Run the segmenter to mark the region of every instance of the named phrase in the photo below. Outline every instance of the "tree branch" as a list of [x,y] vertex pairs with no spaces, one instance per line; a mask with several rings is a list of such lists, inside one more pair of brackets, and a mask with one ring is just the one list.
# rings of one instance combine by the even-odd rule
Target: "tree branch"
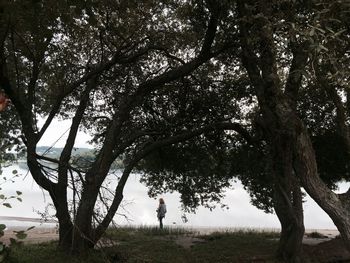
[[[45,156],[40,155],[36,154],[36,157],[37,159],[47,161],[55,164],[59,164],[59,160]],[[76,168],[70,165],[68,165],[68,168],[75,172],[80,173],[78,174],[85,173],[86,173],[86,171]]]
[[62,103],[63,99],[71,93],[78,87],[92,78],[97,76],[101,73],[108,70],[116,64],[126,64],[131,63],[135,61],[140,57],[147,53],[151,48],[147,46],[147,47],[143,48],[139,50],[133,54],[128,56],[121,56],[119,52],[116,52],[114,56],[109,61],[93,66],[93,70],[90,71],[78,80],[72,83],[65,88],[63,93],[59,94],[52,107],[48,117],[38,135],[38,141],[41,138],[58,112]]
[[235,123],[219,123],[217,124],[209,125],[198,129],[193,131],[185,132],[181,134],[170,137],[162,140],[156,141],[147,146],[143,149],[134,155],[134,156],[130,161],[125,168],[116,188],[114,198],[112,203],[105,217],[98,227],[96,228],[95,235],[96,240],[98,240],[107,228],[115,215],[123,198],[123,190],[130,174],[137,163],[146,156],[153,151],[161,147],[179,142],[185,141],[194,137],[213,130],[234,130],[245,135],[243,136],[246,137],[250,134],[239,124]]
[[128,119],[131,111],[135,106],[140,104],[145,96],[161,86],[178,78],[189,74],[212,57],[211,46],[215,37],[220,13],[220,11],[212,12],[200,54],[191,61],[185,64],[181,65],[158,76],[144,82],[140,84],[136,92],[133,94],[125,98],[120,105],[120,110],[116,113],[110,126],[106,134],[105,141],[100,153],[93,166],[92,171],[99,171],[99,173],[92,172],[87,174],[87,176],[97,176],[99,182],[102,183],[109,169],[109,165],[112,163],[113,159],[112,153],[116,144],[118,135],[123,125],[124,121]]
[[301,84],[303,74],[302,73],[307,63],[308,57],[308,46],[309,46],[307,42],[304,42],[300,44],[295,43],[291,43],[291,47],[293,55],[292,63],[290,67],[289,74],[287,80],[285,89],[285,93],[288,97],[293,108],[296,109],[298,98],[298,94]]
[[246,69],[250,79],[251,79],[253,85],[256,87],[258,100],[261,102],[264,102],[263,95],[262,78],[260,72],[261,71],[259,67],[260,63],[259,59],[255,53],[252,45],[249,41],[251,35],[249,32],[249,14],[245,6],[245,1],[239,0],[237,3],[239,17],[240,35],[240,39],[242,52],[241,56],[243,65]]
[[68,163],[71,157],[72,149],[73,149],[78,130],[86,108],[89,102],[89,95],[92,89],[96,88],[97,84],[96,81],[97,81],[96,77],[87,81],[86,87],[82,94],[80,99],[80,103],[77,109],[73,118],[69,134],[65,145],[61,153],[59,163],[59,179],[58,183],[67,184],[67,175]]

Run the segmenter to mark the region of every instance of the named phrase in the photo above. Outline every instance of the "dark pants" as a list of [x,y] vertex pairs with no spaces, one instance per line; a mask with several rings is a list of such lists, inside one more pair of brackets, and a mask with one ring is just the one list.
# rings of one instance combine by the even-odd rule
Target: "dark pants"
[[163,229],[163,222],[162,222],[164,217],[159,217],[158,220],[159,218],[160,225],[160,229]]

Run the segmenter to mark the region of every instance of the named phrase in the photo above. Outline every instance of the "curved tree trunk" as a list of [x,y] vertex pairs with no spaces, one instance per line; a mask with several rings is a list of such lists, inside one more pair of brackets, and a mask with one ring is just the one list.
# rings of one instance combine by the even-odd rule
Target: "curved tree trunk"
[[289,101],[285,96],[277,93],[278,97],[272,94],[268,97],[269,101],[274,107],[269,107],[263,111],[266,123],[270,128],[269,144],[272,145],[277,142],[272,138],[277,138],[283,133],[285,143],[292,147],[293,159],[293,169],[305,190],[315,201],[330,217],[338,229],[346,247],[350,252],[350,191],[344,194],[336,194],[326,185],[318,175],[316,157],[307,129],[292,107],[290,106]]
[[[322,180],[318,175],[316,157],[307,129],[288,102],[288,99],[284,96],[270,96],[269,99],[275,107],[271,107],[269,113],[274,115],[273,122],[278,128],[273,130],[276,130],[275,136],[282,132],[286,137],[289,144],[292,148],[293,156],[293,168],[302,185],[306,191],[315,201],[330,217],[338,229],[346,247],[350,252],[350,192],[338,195],[331,190]],[[272,120],[271,115],[269,120]]]
[[296,120],[295,131],[297,133],[295,145],[295,154],[294,166],[298,176],[301,181],[303,186],[307,192],[317,203],[331,218],[334,223],[337,227],[346,247],[350,251],[350,195],[349,191],[344,194],[337,194],[330,190],[324,182],[319,178],[317,171],[317,165],[315,155],[310,138],[305,127],[299,119],[295,117]]
[[338,229],[346,247],[350,252],[350,192],[343,194],[336,194],[326,185],[318,175],[316,158],[312,143],[307,130],[300,118],[296,114],[294,110],[290,106],[287,99],[283,96],[277,97],[271,96],[270,99],[276,106],[270,109],[274,116],[274,124],[279,128],[274,130],[288,137],[289,144],[291,145],[293,154],[293,168],[302,185],[306,191],[315,201],[330,217]]

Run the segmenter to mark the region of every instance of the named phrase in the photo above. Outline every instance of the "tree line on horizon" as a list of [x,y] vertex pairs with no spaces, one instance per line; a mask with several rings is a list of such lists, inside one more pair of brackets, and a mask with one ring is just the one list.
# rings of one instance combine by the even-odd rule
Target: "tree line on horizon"
[[[68,253],[78,253],[92,248],[105,232],[119,208],[124,195],[123,189],[131,171],[142,171],[141,181],[149,187],[149,195],[154,196],[167,191],[179,191],[185,211],[194,211],[200,204],[209,207],[221,200],[224,190],[236,178],[240,179],[250,194],[254,205],[267,212],[275,212],[281,223],[281,235],[276,256],[288,262],[301,262],[302,239],[304,234],[302,187],[330,217],[337,227],[346,246],[350,251],[350,192],[338,194],[334,192],[337,182],[349,179],[350,134],[349,125],[350,104],[349,75],[349,5],[347,1],[275,0],[267,2],[260,0],[216,0],[109,1],[75,0],[74,5],[65,1],[9,0],[2,2],[0,8],[0,92],[11,101],[0,114],[0,160],[5,158],[7,148],[25,149],[29,170],[37,184],[49,193],[54,205],[59,226],[59,247]],[[72,120],[65,146],[59,155],[50,157],[38,151],[38,143],[53,120],[58,119]],[[79,129],[91,135],[95,155],[83,164],[75,161],[74,144]],[[110,171],[115,160],[123,160],[123,168],[116,189],[107,189],[103,186],[106,179],[117,176]],[[39,128],[38,117],[46,119]],[[95,210],[99,203],[103,204],[104,210]],[[46,162],[55,164],[57,168],[53,169]],[[74,190],[70,197],[68,189]]]

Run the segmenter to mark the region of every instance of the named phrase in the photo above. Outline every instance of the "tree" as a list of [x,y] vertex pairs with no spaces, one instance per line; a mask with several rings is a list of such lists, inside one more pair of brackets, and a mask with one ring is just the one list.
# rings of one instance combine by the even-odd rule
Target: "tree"
[[[50,194],[55,207],[59,225],[59,246],[66,250],[81,251],[94,245],[103,234],[117,210],[123,197],[123,188],[130,173],[139,160],[158,147],[186,140],[212,127],[203,127],[189,131],[180,130],[170,136],[156,127],[152,130],[144,129],[140,120],[145,115],[141,107],[160,90],[168,88],[167,84],[189,74],[228,47],[225,38],[217,38],[226,34],[217,27],[226,28],[222,18],[224,7],[212,1],[196,1],[192,7],[188,2],[176,1],[127,1],[113,2],[107,1],[93,2],[79,1],[73,6],[54,1],[41,2],[21,1],[8,1],[3,9],[2,25],[8,25],[2,29],[0,60],[0,84],[13,104],[21,124],[21,131],[26,148],[28,166],[35,181]],[[72,120],[68,138],[59,159],[55,160],[36,153],[36,145],[56,116]],[[95,221],[95,205],[113,161],[121,155],[125,155],[125,167],[114,193],[114,197],[101,221]],[[95,159],[86,170],[73,167],[70,162],[77,131],[84,126],[95,138],[97,146]],[[73,188],[73,208],[71,214],[68,202],[68,186]],[[53,172],[42,160],[58,164],[58,168]],[[37,120],[40,115],[46,118],[43,127],[38,127]],[[13,14],[7,10],[17,10]]]
[[[217,1],[121,1],[117,3],[106,1],[77,1],[73,7],[61,2],[8,1],[0,10],[4,14],[1,19],[0,85],[10,99],[21,123],[21,133],[27,152],[28,165],[34,180],[50,194],[55,206],[60,226],[60,247],[79,251],[93,246],[105,231],[117,210],[123,197],[123,188],[130,173],[139,162],[151,153],[155,156],[166,148],[170,155],[156,163],[154,167],[164,164],[171,168],[168,174],[179,182],[173,186],[183,190],[183,202],[198,204],[220,198],[222,187],[227,185],[228,177],[227,150],[230,146],[235,159],[251,152],[236,136],[221,130],[233,129],[248,141],[255,137],[249,134],[263,134],[258,139],[264,145],[262,153],[254,149],[254,155],[263,154],[269,161],[268,167],[257,167],[247,171],[248,176],[259,170],[259,176],[272,178],[270,189],[254,177],[246,177],[247,184],[268,195],[267,202],[272,200],[282,225],[282,232],[279,253],[281,257],[296,261],[300,260],[301,241],[304,230],[300,186],[300,182],[307,191],[333,219],[348,245],[346,195],[336,195],[319,179],[315,151],[317,140],[313,145],[305,123],[311,126],[312,120],[303,114],[298,95],[305,90],[312,102],[315,98],[306,88],[311,81],[302,81],[303,73],[312,69],[308,60],[314,52],[316,60],[327,53],[323,41],[329,37],[321,31],[329,32],[336,40],[343,37],[347,23],[343,14],[335,32],[326,31],[318,26],[319,21],[329,26],[342,9],[342,2],[325,3],[273,1],[267,4],[262,1],[215,2]],[[36,145],[54,118],[59,117],[73,120],[66,144],[58,161],[36,153]],[[97,200],[114,160],[122,155],[125,165],[113,198],[101,220],[96,221],[94,212]],[[72,152],[77,132],[82,127],[93,135],[96,146],[96,158],[86,168],[72,166]],[[331,85],[326,90],[337,110],[338,129],[342,139],[347,139],[347,123],[342,114],[343,105],[339,104],[339,88]],[[170,158],[175,156],[185,165],[186,158],[177,154],[186,151],[206,161],[201,169],[196,169],[196,159],[192,157],[186,170],[171,165]],[[337,71],[328,70],[332,64],[330,60],[322,59],[315,69],[320,82],[324,72],[330,72],[329,80],[337,79]],[[199,172],[210,178],[211,188],[203,180],[191,181],[191,177]],[[253,108],[251,114],[233,114],[242,105]],[[202,195],[188,195],[188,184],[193,186]],[[55,163],[59,166],[55,172],[46,166],[43,160]],[[69,208],[68,187],[73,189],[73,208]],[[38,116],[47,118],[43,127],[37,127]],[[336,45],[346,54],[346,45],[341,41]],[[211,155],[202,150],[202,146],[215,149]],[[347,65],[349,59],[345,56],[340,65]],[[232,81],[229,92],[222,90]],[[222,54],[219,60],[207,61]],[[212,85],[211,80],[221,84]],[[211,105],[206,110],[204,104]],[[220,159],[218,163],[211,158]],[[222,171],[215,174],[215,169]]]
[[[253,1],[248,3],[238,2],[238,9],[242,22],[240,28],[242,35],[242,60],[258,98],[264,125],[267,141],[277,157],[281,156],[285,161],[276,160],[276,164],[280,163],[279,167],[282,180],[291,180],[287,178],[294,178],[293,171],[311,197],[329,214],[338,228],[347,246],[349,245],[349,234],[346,229],[348,229],[347,202],[341,195],[337,195],[329,189],[319,177],[317,171],[317,166],[315,154],[309,134],[303,122],[298,115],[296,108],[298,92],[301,86],[301,73],[305,68],[308,56],[308,42],[304,42],[303,38],[295,38],[296,43],[290,43],[293,51],[293,44],[297,44],[294,48],[294,55],[289,75],[284,87],[278,73],[278,64],[276,48],[274,19],[277,15],[272,13],[273,5],[264,5],[258,1]],[[284,251],[285,255],[293,260],[298,261],[297,254],[299,248],[288,246],[290,251]],[[295,218],[294,225],[301,230],[294,232],[302,234],[301,218]],[[314,8],[317,15],[323,11],[329,14],[322,5],[321,10]],[[287,193],[293,191],[293,184],[290,184]],[[329,7],[333,7],[333,3],[326,3]],[[299,204],[296,213],[300,211]],[[252,39],[253,34],[258,37]]]
[[[283,259],[294,262],[301,261],[301,243],[304,231],[302,208],[302,195],[300,189],[300,181],[311,196],[329,213],[341,232],[346,228],[347,216],[338,216],[346,210],[345,195],[335,195],[318,176],[317,168],[321,172],[322,178],[328,185],[334,187],[333,183],[348,176],[347,154],[338,160],[333,157],[322,163],[329,153],[323,148],[331,146],[339,145],[339,138],[343,138],[346,146],[348,136],[347,115],[341,92],[347,94],[344,88],[347,84],[348,46],[348,36],[345,32],[347,24],[341,2],[333,3],[298,3],[278,1],[268,4],[261,1],[239,2],[236,7],[233,3],[231,13],[235,16],[240,31],[242,64],[247,72],[250,84],[246,85],[247,98],[256,96],[259,108],[255,113],[255,119],[251,119],[247,122],[256,125],[263,134],[262,143],[266,142],[265,152],[269,167],[257,167],[241,173],[241,177],[252,190],[253,195],[262,193],[267,194],[261,204],[264,209],[270,209],[272,200],[276,212],[281,222],[282,230],[278,255]],[[146,171],[151,173],[151,177],[146,177],[146,183],[154,185],[159,189],[179,190],[188,195],[187,202],[196,205],[201,198],[211,191],[202,186],[201,180],[210,177],[206,172],[202,179],[194,164],[200,160],[209,160],[210,153],[204,157],[198,148],[190,149],[197,144],[193,142],[187,148],[175,146],[164,150],[172,157],[190,153],[192,159],[174,164],[166,159],[159,163],[159,157],[152,158],[146,167]],[[185,175],[187,186],[195,177],[198,183],[198,188],[193,187],[190,193],[178,183],[179,177],[173,176],[174,172],[179,173],[192,172],[195,176]],[[224,61],[233,68],[238,67],[235,59],[238,54],[231,54]],[[234,157],[234,162],[240,158],[240,154],[248,153],[247,149],[241,148]],[[306,71],[312,76],[302,82],[302,76]],[[330,99],[323,100],[319,93],[326,93]],[[333,169],[336,165],[341,167],[335,176]],[[329,206],[335,199],[338,203],[336,208]],[[337,119],[332,114],[331,109],[337,109]],[[181,171],[178,167],[189,166],[187,171]],[[267,178],[262,185],[258,178]],[[219,194],[220,184],[213,184],[219,187],[214,191]],[[325,118],[318,117],[320,110]],[[221,178],[228,181],[231,176]],[[321,78],[328,75],[328,81]],[[333,88],[326,87],[332,82]],[[234,31],[230,36],[237,37]],[[337,82],[336,91],[333,83]],[[318,62],[322,64],[319,70]],[[306,130],[306,123],[310,131]],[[212,185],[213,180],[207,182]],[[338,135],[333,131],[337,129]]]

